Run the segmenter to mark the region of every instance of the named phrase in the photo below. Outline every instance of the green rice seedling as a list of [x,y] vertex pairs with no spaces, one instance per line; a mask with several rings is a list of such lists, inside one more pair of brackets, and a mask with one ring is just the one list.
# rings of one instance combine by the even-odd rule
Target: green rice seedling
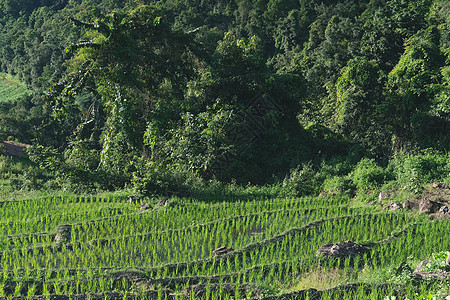
[[[69,285],[68,281],[64,281],[62,290],[65,295],[69,295]],[[72,287],[71,285],[70,287]]]
[[0,296],[2,297],[6,297],[5,288],[5,283],[6,285],[5,281],[1,281],[0,284]]
[[27,299],[29,299],[33,297],[36,293],[36,289],[37,290],[36,284],[31,284],[33,285],[29,285],[27,291]]
[[354,257],[354,262],[353,260],[354,266],[353,273],[353,277],[356,278],[358,277],[358,273],[360,268],[359,266],[359,262],[360,258],[358,254],[357,256]]
[[6,252],[3,252],[2,257],[2,269],[3,281],[7,281],[9,277],[9,271],[8,256]]
[[53,287],[54,293],[59,294],[61,294],[62,290],[61,291],[61,286],[59,282],[55,282],[53,285]]
[[82,292],[82,288],[81,284],[80,279],[77,279],[75,289],[76,294],[81,294]]
[[42,293],[44,295],[50,295],[50,290],[49,292],[48,284],[45,282],[41,283],[43,284]]
[[[41,254],[34,251],[26,253],[26,257],[12,253],[12,259],[7,265],[20,265],[20,274],[25,274],[25,264],[29,262],[36,274],[39,270],[56,269],[52,276],[68,278],[67,269],[78,269],[83,271],[73,275],[75,282],[67,287],[76,287],[77,280],[82,280],[83,284],[82,290],[87,292],[106,291],[100,278],[97,285],[87,278],[95,278],[94,274],[89,274],[89,269],[94,270],[97,275],[102,273],[102,267],[110,267],[121,268],[125,265],[132,267],[156,268],[149,272],[149,278],[165,278],[202,275],[206,276],[225,275],[255,267],[254,271],[247,271],[239,275],[229,277],[231,282],[251,282],[283,285],[296,272],[301,274],[312,267],[312,261],[316,261],[315,252],[319,244],[338,241],[344,239],[376,241],[387,237],[400,223],[404,223],[405,217],[397,217],[384,214],[360,217],[361,212],[340,207],[324,207],[306,212],[300,204],[317,208],[325,203],[309,203],[291,199],[286,199],[279,201],[265,199],[236,204],[218,204],[213,210],[210,205],[191,202],[182,208],[166,208],[156,213],[151,211],[137,216],[132,215],[117,219],[97,220],[92,223],[72,227],[72,240],[73,244],[70,248],[63,246],[58,250],[52,246]],[[375,247],[369,257],[382,257],[390,254],[408,255],[400,252],[401,244],[407,241],[401,236],[398,240]],[[224,244],[244,253],[211,259],[211,253],[216,243],[221,246]],[[291,230],[321,219],[325,221],[307,230]],[[330,267],[344,264],[344,260],[323,260],[322,265]],[[286,236],[282,236],[275,242],[264,241],[287,231]],[[258,246],[252,250],[244,248],[252,243]],[[428,242],[423,246],[431,249],[435,243]],[[355,274],[355,263],[350,271],[350,264],[348,274]],[[173,268],[162,267],[162,265],[175,263]],[[367,256],[358,258],[365,264],[367,263]],[[92,240],[93,238],[107,239],[101,242]],[[297,211],[282,211],[288,209],[298,208]],[[372,258],[371,266],[379,260]],[[98,201],[93,201],[88,205],[96,205]],[[338,216],[345,216],[348,218],[334,219]],[[387,261],[382,264],[393,264],[393,261]],[[220,296],[216,292],[212,292],[212,296]],[[252,232],[263,231],[261,235]],[[349,222],[353,217],[356,222]],[[193,224],[193,216],[197,217]],[[417,246],[412,244],[406,248]],[[209,224],[204,220],[214,222]]]

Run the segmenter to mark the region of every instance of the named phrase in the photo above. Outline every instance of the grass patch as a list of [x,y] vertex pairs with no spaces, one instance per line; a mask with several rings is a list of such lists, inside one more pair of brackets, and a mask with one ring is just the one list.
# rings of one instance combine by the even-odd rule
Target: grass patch
[[297,291],[310,289],[323,290],[329,289],[342,284],[345,284],[347,280],[347,275],[344,270],[335,268],[331,269],[326,269],[320,265],[318,268],[307,273],[303,275],[296,280],[293,281],[292,285],[288,288],[287,292],[293,292]]

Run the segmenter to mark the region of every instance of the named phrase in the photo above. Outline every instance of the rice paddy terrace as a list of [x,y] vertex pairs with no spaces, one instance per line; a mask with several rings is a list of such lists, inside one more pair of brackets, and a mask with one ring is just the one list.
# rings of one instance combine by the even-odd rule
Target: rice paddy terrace
[[[153,206],[131,204],[123,199],[90,197],[57,197],[0,202],[0,295],[5,299],[252,299],[383,299],[387,296],[412,299],[418,294],[443,283],[439,280],[425,281],[411,284],[368,282],[363,275],[380,269],[397,268],[403,261],[426,258],[433,253],[450,250],[450,223],[448,219],[431,221],[403,211],[386,211],[373,207],[355,207],[350,205],[347,198],[331,197],[259,199],[208,203],[185,199],[173,198]],[[356,255],[337,257],[317,256],[317,250],[322,244],[350,240],[364,246],[366,250]],[[298,283],[319,271],[340,274],[341,283],[339,287],[324,289],[301,289]]]
[[25,87],[25,85],[19,82],[19,81],[12,77],[8,75],[1,73],[0,74],[0,103],[5,102],[13,102],[25,95],[29,94],[29,92]]

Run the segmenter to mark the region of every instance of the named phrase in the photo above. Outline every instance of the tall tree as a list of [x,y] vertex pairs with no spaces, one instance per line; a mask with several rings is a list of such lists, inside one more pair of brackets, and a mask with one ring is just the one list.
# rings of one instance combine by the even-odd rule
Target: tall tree
[[165,99],[160,97],[166,87],[171,86],[175,92],[185,79],[185,74],[191,69],[187,64],[191,53],[188,46],[190,41],[185,35],[171,30],[169,26],[155,10],[148,6],[140,6],[126,15],[112,13],[92,23],[85,23],[72,18],[74,24],[87,28],[89,41],[71,45],[67,50],[78,53],[69,63],[71,73],[67,80],[55,87],[51,101],[56,110],[62,112],[73,103],[81,90],[87,89],[95,94],[95,101],[100,101],[105,120],[102,130],[101,141],[101,167],[114,173],[122,173],[124,169],[128,168],[133,155],[145,155],[143,136],[153,108]]
[[[445,64],[445,57],[439,47],[439,33],[435,27],[431,27],[426,30],[419,33],[408,40],[405,51],[395,68],[389,74],[386,86],[387,100],[382,105],[386,123],[390,127],[394,137],[394,148],[408,148],[418,141],[416,134],[422,126],[426,126],[431,119],[420,117],[430,111],[432,100],[440,89],[442,78],[441,69]],[[436,129],[428,133],[432,135],[442,130]]]

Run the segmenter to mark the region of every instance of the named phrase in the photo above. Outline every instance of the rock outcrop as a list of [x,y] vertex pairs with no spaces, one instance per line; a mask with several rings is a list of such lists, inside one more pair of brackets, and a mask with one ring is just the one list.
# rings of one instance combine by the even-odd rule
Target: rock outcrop
[[341,257],[349,256],[364,252],[368,250],[365,246],[357,244],[351,241],[346,241],[342,242],[334,243],[330,244],[326,244],[320,247],[317,251],[317,255],[319,255]]
[[419,213],[424,214],[430,214],[435,213],[439,210],[442,205],[440,203],[426,199],[422,199],[420,203],[419,204]]
[[212,251],[213,254],[216,255],[222,255],[230,252],[233,251],[233,248],[224,246],[222,246]]
[[418,209],[419,206],[418,203],[410,200],[405,200],[403,203],[402,207],[409,210],[414,209]]
[[447,184],[439,182],[435,182],[429,185],[431,186],[431,187],[435,189],[450,189],[450,184]]
[[15,157],[19,157],[20,158],[26,155],[26,148],[29,146],[26,144],[10,141],[2,141],[4,142],[0,142],[0,149],[4,150],[0,154],[4,154]]
[[449,207],[444,205],[445,206],[441,206],[439,210],[440,213],[443,214],[448,214],[449,212]]
[[449,277],[450,277],[450,271],[448,271],[443,269],[431,270],[433,271],[427,270],[427,267],[430,263],[430,261],[425,260],[421,262],[420,262],[416,268],[413,273],[414,274],[419,278],[422,279],[443,279]]
[[58,243],[66,243],[70,242],[71,238],[72,225],[62,225],[58,227],[57,230],[58,231],[54,239],[55,242]]
[[140,210],[142,211],[150,209],[151,207],[149,203],[143,203],[141,204],[140,205]]
[[381,191],[378,197],[378,199],[380,202],[389,197],[389,194],[385,192],[382,191],[382,193]]
[[403,209],[403,205],[401,203],[389,202],[384,208],[384,209],[388,209],[394,211],[398,210]]

